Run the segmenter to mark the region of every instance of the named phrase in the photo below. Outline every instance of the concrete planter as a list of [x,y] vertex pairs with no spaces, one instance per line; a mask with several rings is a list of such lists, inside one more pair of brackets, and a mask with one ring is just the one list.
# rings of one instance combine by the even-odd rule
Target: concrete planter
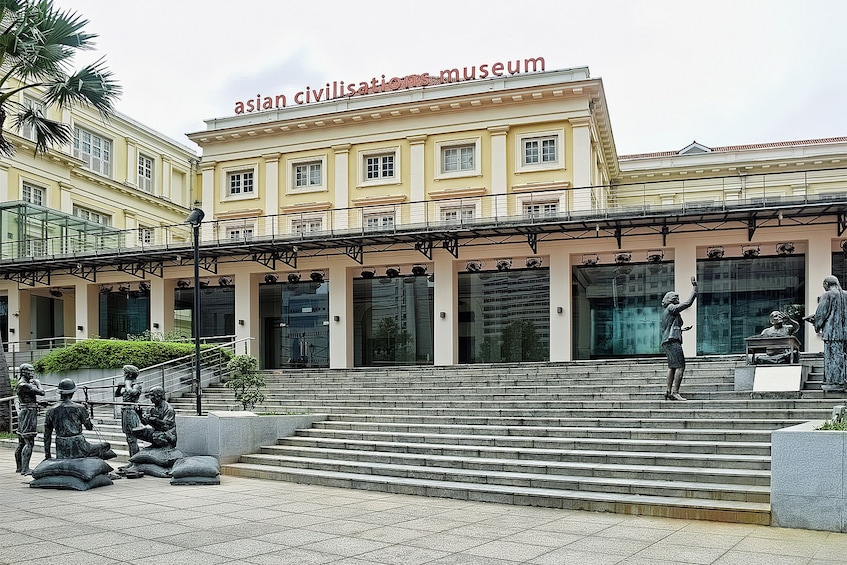
[[771,502],[772,526],[843,532],[847,532],[847,489],[844,482],[847,477],[847,432],[816,430],[824,421],[813,421],[772,432]]
[[314,422],[326,420],[326,416],[313,414],[295,415],[258,415],[252,412],[240,411],[212,411],[206,416],[193,416],[177,415],[178,448],[187,455],[210,455],[216,457],[221,464],[235,463],[243,455],[258,452],[261,446],[274,444],[278,438],[290,436],[298,429],[311,427]]

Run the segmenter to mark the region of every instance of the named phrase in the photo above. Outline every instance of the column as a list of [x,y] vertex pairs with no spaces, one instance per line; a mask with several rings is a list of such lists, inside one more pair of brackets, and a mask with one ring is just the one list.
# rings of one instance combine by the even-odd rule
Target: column
[[154,195],[158,194],[159,195],[170,200],[172,191],[172,179],[173,165],[170,159],[166,157],[162,157],[161,176],[161,187],[159,191],[156,190],[156,184],[154,181],[153,192]]
[[438,250],[433,252],[435,278],[434,299],[434,362],[435,366],[448,366],[456,364],[458,357],[458,323],[456,311],[458,289],[457,278],[453,268],[453,257],[447,251]]
[[573,184],[573,195],[572,210],[577,211],[592,210],[591,187],[591,150],[590,117],[569,119],[572,129],[572,161],[569,165],[572,172]]
[[134,247],[138,246],[138,232],[133,230],[138,230],[138,221],[137,216],[133,213],[126,211],[125,214],[125,228],[126,232],[125,243],[125,247]]
[[[29,299],[29,294],[25,294],[14,285],[8,285],[8,305],[9,351],[20,351],[19,342],[22,338],[24,325],[20,315],[22,298]],[[26,324],[28,333],[28,324]]]
[[345,144],[331,147],[335,153],[335,162],[334,189],[330,189],[334,196],[335,217],[330,219],[332,229],[343,230],[349,228],[349,215],[347,209],[350,205],[349,192],[349,156],[350,144]]
[[550,362],[573,360],[572,345],[572,326],[570,322],[573,311],[571,286],[572,282],[570,256],[567,252],[550,253],[549,265],[550,285]]
[[426,200],[425,183],[425,147],[426,135],[409,136],[408,139],[410,146],[410,199],[411,205],[409,222],[415,224],[423,224],[427,222],[426,209],[424,202]]
[[[235,339],[240,340],[260,335],[259,321],[258,286],[253,285],[250,270],[240,270],[234,275],[235,299]],[[248,354],[258,357],[259,341],[254,339],[245,341]],[[243,351],[242,347],[239,343],[236,350]],[[254,291],[256,295],[254,300]]]
[[[201,225],[200,234],[200,241],[210,241],[214,239],[214,226],[212,221],[214,217],[214,211],[217,200],[215,196],[215,162],[201,163],[201,201],[200,205],[205,213],[205,218]],[[189,238],[193,237],[189,228]],[[197,200],[197,195],[195,194],[193,199]],[[194,208],[194,202],[190,207]]]
[[60,193],[60,211],[64,212],[68,214],[73,214],[73,203],[71,194],[72,194],[73,187],[69,184],[61,182],[59,183]]
[[4,164],[0,164],[0,202],[4,202],[12,200],[16,200],[20,197],[16,196],[12,197],[9,193],[8,176],[9,169],[7,164],[3,163]]
[[499,126],[497,127],[487,128],[491,135],[491,154],[490,158],[491,166],[491,177],[492,181],[491,192],[493,196],[493,207],[491,214],[497,217],[501,217],[507,214],[508,210],[506,197],[507,191],[507,173],[508,165],[506,145],[508,126]]
[[174,307],[175,303],[174,299],[175,279],[165,279],[153,276],[148,279],[151,284],[150,293],[150,331],[155,334],[164,334],[174,331]]
[[279,169],[280,153],[262,155],[265,162],[265,189],[264,194],[265,208],[263,214],[273,216],[267,219],[265,226],[257,226],[260,235],[275,235],[278,231],[278,225],[277,218],[280,213],[280,180]]
[[347,270],[342,264],[330,265],[328,270],[329,290],[329,344],[330,348],[329,359],[331,369],[337,369],[352,368],[354,363],[353,352],[353,320],[352,279],[347,275]]
[[[691,278],[696,276],[697,266],[697,257],[696,252],[697,244],[696,240],[679,241],[674,248],[674,289],[668,289],[664,292],[672,290],[678,293],[681,301],[685,301],[690,296],[692,289]],[[686,325],[692,326],[691,330],[683,333],[683,352],[686,357],[696,356],[697,346],[697,322],[698,300],[691,307],[681,313]]]
[[[824,291],[822,283],[825,277],[832,274],[832,232],[829,230],[809,233],[806,270],[805,298],[806,310],[804,315],[814,314],[817,307],[818,298]],[[823,342],[816,334],[813,327],[810,323],[807,327],[805,351],[818,353],[823,352]],[[847,281],[840,280],[843,289]]]
[[100,335],[99,320],[99,288],[97,284],[92,284],[85,280],[81,280],[74,283],[75,293],[75,322],[74,326],[75,333],[74,337],[78,339],[86,339],[93,335]]

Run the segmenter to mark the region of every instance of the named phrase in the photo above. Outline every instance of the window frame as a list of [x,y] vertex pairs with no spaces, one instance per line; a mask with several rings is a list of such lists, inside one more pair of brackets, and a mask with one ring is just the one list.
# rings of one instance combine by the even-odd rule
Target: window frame
[[[47,194],[47,188],[41,185],[32,182],[26,179],[21,179],[20,199],[24,202],[39,206],[46,206]],[[32,196],[34,194],[40,194],[39,198],[41,202],[34,202]],[[25,195],[28,188],[32,192],[29,198]]]
[[[307,236],[313,233],[320,233],[326,231],[326,213],[308,213],[289,218],[288,223],[288,231],[291,236]],[[319,222],[320,229],[315,230],[310,228],[308,231],[302,231],[302,226],[308,224],[314,224]],[[296,228],[300,226],[299,230]]]
[[[515,145],[516,153],[515,169],[516,173],[522,173],[538,171],[555,170],[562,170],[566,169],[565,153],[565,134],[564,129],[529,132],[516,135],[516,141]],[[553,161],[540,161],[537,163],[526,163],[526,146],[528,142],[535,141],[542,141],[555,138],[556,142],[556,146],[555,153],[557,158]]]
[[[481,149],[481,138],[476,137],[474,138],[469,138],[445,141],[440,141],[435,143],[435,180],[440,180],[454,178],[481,176],[481,162],[482,158]],[[465,170],[449,171],[444,171],[444,151],[452,149],[462,148],[464,147],[473,147],[474,157],[473,167]]]
[[[401,173],[400,152],[400,146],[384,147],[360,151],[358,159],[359,167],[359,187],[364,187],[393,184],[400,184]],[[393,173],[391,176],[381,176],[374,178],[368,178],[368,165],[367,160],[375,158],[385,158],[390,156],[393,161],[392,165]]]
[[533,194],[517,195],[517,203],[520,208],[519,211],[521,217],[528,219],[531,217],[526,213],[526,207],[537,205],[543,206],[553,204],[557,205],[557,213],[554,215],[543,215],[533,216],[532,219],[541,220],[562,216],[567,210],[567,191],[556,190],[545,193],[543,195]]
[[139,225],[137,229],[137,241],[139,246],[152,245],[154,240],[154,228],[151,226]]
[[[479,201],[473,202],[469,201],[459,202],[450,202],[438,203],[437,210],[438,220],[441,225],[464,225],[471,224],[477,221],[481,218],[481,207]],[[458,212],[459,216],[456,220],[449,220],[445,218],[445,214],[454,211]],[[474,215],[470,218],[466,218],[462,217],[462,213],[467,210],[472,210]]]
[[[328,161],[326,155],[312,155],[314,156],[296,158],[287,160],[287,194],[299,194],[317,192],[326,192],[328,189],[327,176],[328,175],[327,166]],[[301,186],[296,186],[296,170],[298,166],[307,165],[312,164],[320,164],[321,171],[320,172],[321,179],[320,184]]]
[[[362,213],[362,229],[366,232],[376,232],[393,231],[398,225],[397,221],[398,217],[397,211],[393,208],[378,208],[369,210]],[[371,219],[378,219],[379,226],[369,226],[368,224]],[[390,225],[382,225],[384,220],[391,217]]]
[[225,241],[230,242],[247,242],[254,241],[256,236],[255,229],[255,224],[242,222],[237,224],[225,225]]
[[[150,194],[154,194],[155,184],[155,158],[141,152],[138,153],[136,186],[142,191]],[[147,163],[142,163],[142,159],[149,162],[149,176],[142,175],[142,166],[146,167]]]
[[[23,107],[33,107],[39,110],[44,116],[46,111],[46,106],[42,100],[33,97],[23,93],[22,102]],[[24,138],[34,143],[36,139],[35,131],[31,129],[29,125],[25,125],[21,127],[19,134]]]
[[[89,208],[75,204],[72,206],[72,215],[75,217],[80,218],[93,223],[108,227],[112,227],[112,215]],[[82,215],[77,212],[83,212],[86,215]],[[105,222],[100,220],[106,220]]]
[[[222,202],[229,201],[247,200],[259,198],[258,184],[259,180],[258,173],[258,164],[254,163],[227,167],[222,168],[220,180],[221,192],[220,198]],[[252,187],[250,191],[244,192],[243,187],[243,178],[239,187],[239,192],[235,193],[231,193],[231,180],[233,175],[243,175],[248,173],[252,175]]]
[[[113,171],[114,141],[92,130],[82,126],[74,125],[73,128],[72,153],[74,157],[83,161],[87,170],[108,178],[112,178]],[[102,165],[98,168],[93,167],[93,152],[83,153],[81,146],[84,142],[80,134],[86,134],[91,137],[89,143],[93,148],[95,139],[99,140],[101,144],[100,148],[101,156],[97,157]],[[104,151],[108,155],[108,159],[104,159],[102,155]]]

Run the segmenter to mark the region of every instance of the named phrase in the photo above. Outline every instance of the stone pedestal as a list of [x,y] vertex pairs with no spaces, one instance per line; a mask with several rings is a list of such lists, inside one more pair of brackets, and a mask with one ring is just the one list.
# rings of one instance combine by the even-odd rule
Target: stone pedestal
[[752,391],[757,392],[796,391],[802,390],[807,374],[807,368],[802,365],[775,365],[771,366],[756,366],[754,375]]

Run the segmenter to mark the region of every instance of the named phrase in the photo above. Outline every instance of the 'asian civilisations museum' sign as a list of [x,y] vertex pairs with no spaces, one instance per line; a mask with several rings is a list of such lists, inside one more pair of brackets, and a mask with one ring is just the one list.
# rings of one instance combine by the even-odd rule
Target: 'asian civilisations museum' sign
[[[321,88],[313,88],[308,86],[302,91],[297,92],[292,98],[294,104],[300,105],[342,98],[442,84],[453,83],[530,72],[545,72],[545,61],[543,57],[523,59],[511,61],[465,67],[462,72],[457,68],[447,69],[435,74],[428,73],[414,74],[386,79],[385,75],[381,75],[381,79],[373,78],[369,81],[353,82],[338,81],[328,82]],[[264,96],[258,93],[254,99],[235,102],[234,114],[240,114],[284,108],[288,105],[288,98],[283,93],[272,96]]]

